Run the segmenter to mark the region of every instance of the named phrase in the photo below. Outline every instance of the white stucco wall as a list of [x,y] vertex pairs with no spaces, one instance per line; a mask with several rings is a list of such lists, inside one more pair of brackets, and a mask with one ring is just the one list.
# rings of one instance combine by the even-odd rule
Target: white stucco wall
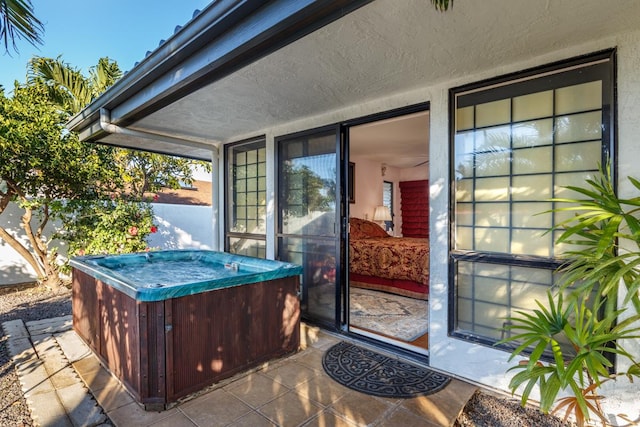
[[[218,249],[214,243],[213,211],[211,206],[197,206],[166,204],[153,204],[155,220],[159,227],[157,233],[150,235],[149,242],[150,247],[160,249]],[[34,282],[37,278],[34,271],[23,258],[4,241],[0,239],[0,286]],[[14,236],[18,236],[23,242],[27,240],[19,225],[21,212],[16,205],[10,204],[6,211],[0,216],[0,225],[8,229]],[[57,246],[61,255],[66,256],[66,248],[60,241]]]
[[150,235],[148,242],[150,247],[154,249],[215,249],[214,244],[214,233],[212,225],[213,212],[211,206],[198,206],[167,204],[153,204],[155,221],[158,225],[158,232]]
[[[8,243],[0,238],[0,286],[5,285],[11,285],[36,282],[37,278],[35,271]],[[22,243],[30,247],[28,240],[21,226],[21,217],[23,212],[15,203],[10,203],[0,217],[0,226],[6,229],[11,235],[15,237]],[[49,247],[57,247],[59,255],[66,256],[66,247],[63,242],[55,241]],[[45,235],[49,236],[54,232],[53,228],[50,223],[45,230]],[[32,221],[33,227],[37,226],[38,219],[33,217]]]
[[[430,150],[429,154],[431,259],[430,264],[430,332],[429,341],[430,365],[435,368],[484,385],[507,391],[511,375],[506,371],[515,363],[508,361],[510,353],[448,336],[449,300],[450,287],[448,269],[449,219],[449,123],[448,90],[454,87],[614,47],[618,48],[617,62],[618,152],[617,166],[620,178],[629,175],[640,177],[637,161],[640,156],[640,145],[637,140],[640,130],[640,75],[637,71],[640,67],[640,32],[632,32],[555,51],[517,63],[498,64],[492,69],[470,75],[453,77],[449,80],[362,104],[349,106],[320,116],[311,117],[284,125],[264,130],[273,153],[275,137],[322,126],[426,101],[430,102]],[[621,381],[607,383],[607,399],[603,405],[613,421],[617,413],[625,413],[632,419],[640,419],[640,409],[633,398],[640,392],[640,386]],[[620,197],[635,195],[634,189],[624,179],[619,186]],[[627,348],[640,359],[640,342],[627,343]],[[269,168],[274,171],[274,156],[269,156]],[[275,229],[275,215],[270,215],[271,229]],[[267,241],[268,245],[275,240],[271,234]],[[268,205],[275,206],[275,198],[271,198]]]

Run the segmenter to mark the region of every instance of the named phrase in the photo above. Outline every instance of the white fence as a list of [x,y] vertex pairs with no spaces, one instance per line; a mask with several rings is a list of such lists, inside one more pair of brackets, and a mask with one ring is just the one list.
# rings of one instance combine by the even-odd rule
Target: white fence
[[[158,232],[149,236],[149,246],[154,249],[212,249],[213,235],[212,207],[208,206],[200,206],[165,204],[153,204],[155,222],[158,226]],[[37,278],[35,272],[22,257],[7,244],[4,240],[0,240],[0,286],[34,282]],[[21,211],[14,204],[10,204],[6,211],[0,217],[0,225],[23,241],[26,241],[20,225]],[[66,255],[66,249],[63,245],[58,244],[60,255]]]

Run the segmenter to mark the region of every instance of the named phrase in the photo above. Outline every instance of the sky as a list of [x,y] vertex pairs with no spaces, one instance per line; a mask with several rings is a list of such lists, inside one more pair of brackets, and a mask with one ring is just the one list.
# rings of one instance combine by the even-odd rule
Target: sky
[[43,44],[35,47],[23,40],[17,40],[18,52],[10,49],[8,53],[4,53],[4,44],[0,48],[0,83],[5,89],[5,94],[10,96],[16,79],[23,84],[26,80],[27,63],[34,56],[39,56],[55,58],[61,55],[63,61],[79,69],[87,76],[90,67],[96,65],[100,57],[108,57],[116,61],[123,71],[131,70],[136,62],[140,62],[145,56],[146,52],[155,50],[162,39],[169,39],[177,25],[184,26],[191,18],[195,9],[203,10],[212,0],[183,0],[179,1],[159,0],[63,0],[59,1],[43,0],[32,0],[35,16],[44,24]]

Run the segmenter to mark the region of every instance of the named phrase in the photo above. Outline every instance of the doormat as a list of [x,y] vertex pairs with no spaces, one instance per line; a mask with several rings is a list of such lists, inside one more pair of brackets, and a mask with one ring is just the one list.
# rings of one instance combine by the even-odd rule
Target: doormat
[[394,398],[409,398],[433,394],[443,389],[450,382],[450,378],[437,372],[408,363],[397,360],[343,341],[331,347],[324,355],[322,362],[324,369],[330,377],[339,383],[351,389],[370,395]]

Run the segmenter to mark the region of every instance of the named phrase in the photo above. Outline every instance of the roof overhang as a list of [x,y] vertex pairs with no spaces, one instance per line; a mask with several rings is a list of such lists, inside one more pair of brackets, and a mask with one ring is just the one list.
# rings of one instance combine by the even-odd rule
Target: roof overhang
[[[260,134],[273,127],[445,82],[520,62],[575,46],[598,46],[602,49],[614,47],[616,35],[640,29],[640,2],[620,2],[613,5],[597,0],[583,0],[579,2],[534,2],[527,0],[486,0],[482,2],[456,2],[454,8],[444,13],[437,12],[429,0],[322,1],[286,0],[272,2],[219,0],[214,2],[129,72],[112,87],[69,122],[69,128],[78,132],[82,140],[205,159],[211,159],[210,149],[222,143]],[[100,123],[101,110],[112,129],[125,128],[133,132],[109,133]]]
[[[69,121],[68,128],[78,132],[82,140],[202,159],[211,159],[211,149],[219,144],[221,140],[194,132],[178,132],[167,129],[161,131],[141,129],[135,125],[139,120],[216,81],[356,9],[372,0],[342,1],[284,0],[268,2],[253,0],[217,0],[212,3],[125,75],[107,91]],[[139,136],[126,132],[109,132],[104,125],[105,114],[109,119],[109,126],[122,128],[131,127]],[[193,143],[180,145],[179,140]],[[177,144],[168,142],[175,137]]]

